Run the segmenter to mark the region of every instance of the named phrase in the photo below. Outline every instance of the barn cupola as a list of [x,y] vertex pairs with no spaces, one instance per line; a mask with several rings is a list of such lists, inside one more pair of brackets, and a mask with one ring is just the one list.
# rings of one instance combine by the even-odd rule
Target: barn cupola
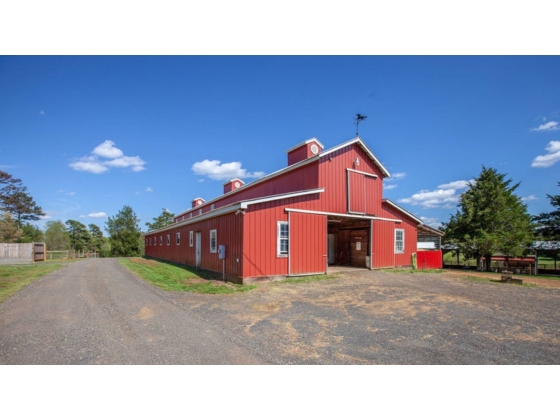
[[196,199],[192,200],[192,208],[194,208],[201,205],[205,202],[205,200],[201,198],[194,198]]
[[323,144],[319,142],[316,138],[312,138],[301,143],[291,148],[286,151],[288,156],[288,166],[289,166],[319,154],[324,148]]
[[237,178],[235,178],[223,184],[224,188],[224,194],[228,193],[241,187],[245,184],[244,183],[243,181]]

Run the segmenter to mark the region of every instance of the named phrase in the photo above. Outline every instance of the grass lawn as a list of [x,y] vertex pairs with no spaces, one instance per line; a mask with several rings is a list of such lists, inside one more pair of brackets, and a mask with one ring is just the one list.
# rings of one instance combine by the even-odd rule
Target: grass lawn
[[289,277],[285,279],[280,281],[280,283],[308,283],[326,280],[338,279],[336,278],[339,278],[335,275],[330,275],[325,274],[321,275],[300,276],[296,277]]
[[13,265],[0,265],[0,303],[37,279],[49,273],[62,268],[66,264],[47,262],[38,262],[36,263]]
[[190,292],[205,294],[228,294],[248,291],[257,287],[253,285],[240,285],[221,281],[215,279],[214,275],[203,270],[198,270],[188,267],[176,264],[162,262],[154,260],[142,258],[122,258],[118,260],[123,266],[131,271],[144,280],[148,281],[164,290]]

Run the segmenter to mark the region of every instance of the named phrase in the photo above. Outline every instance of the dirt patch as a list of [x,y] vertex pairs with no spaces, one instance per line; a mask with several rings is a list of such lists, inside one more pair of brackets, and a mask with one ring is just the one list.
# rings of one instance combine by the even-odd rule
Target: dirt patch
[[[451,277],[465,278],[463,277],[473,277],[491,279],[497,280],[501,279],[501,273],[484,272],[470,271],[449,271],[449,270],[445,273]],[[522,279],[524,283],[533,284],[539,287],[560,288],[560,280],[550,280],[541,278],[537,278],[530,276],[522,275],[518,275],[514,274],[513,277]]]

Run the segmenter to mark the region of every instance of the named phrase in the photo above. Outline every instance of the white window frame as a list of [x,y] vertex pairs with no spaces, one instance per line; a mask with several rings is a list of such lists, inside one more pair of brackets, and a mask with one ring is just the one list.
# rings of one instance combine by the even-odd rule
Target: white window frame
[[193,247],[193,243],[194,233],[192,230],[189,233],[189,246],[192,247]]
[[171,235],[167,234],[167,239],[166,237],[167,241],[165,242],[167,242],[167,246],[171,245],[170,244],[170,236]]
[[180,232],[176,233],[176,245],[180,245],[180,233],[178,233]]
[[[405,250],[405,230],[403,229],[395,229],[394,244],[394,250],[395,254],[403,254]],[[397,239],[397,236],[400,231],[402,234],[402,239],[400,240]],[[400,244],[402,249],[399,249],[399,244]]]
[[[289,221],[277,221],[277,257],[288,257],[289,251]],[[282,234],[282,226],[287,226],[288,230],[286,234]],[[286,240],[286,250],[282,252],[282,242]]]
[[163,245],[163,237],[164,236],[160,235],[160,245]]
[[152,239],[150,236],[149,240],[149,244],[151,247],[152,243]]
[[[210,237],[210,253],[217,253],[217,247],[218,249],[217,242],[217,229],[211,229],[210,232],[209,239]],[[213,237],[214,234],[214,239]]]

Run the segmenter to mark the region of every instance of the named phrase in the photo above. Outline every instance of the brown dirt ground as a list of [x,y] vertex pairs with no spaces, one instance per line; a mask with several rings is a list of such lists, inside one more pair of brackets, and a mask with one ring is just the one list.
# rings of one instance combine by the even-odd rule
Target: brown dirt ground
[[[519,278],[523,280],[523,283],[533,284],[540,287],[560,288],[560,278],[556,280],[552,279],[546,279],[532,276],[522,275],[518,275],[514,274],[512,278]],[[484,278],[501,279],[501,273],[483,272],[471,271],[467,270],[463,271],[457,270],[445,270],[446,273],[453,276],[463,277],[470,276],[475,277]]]

